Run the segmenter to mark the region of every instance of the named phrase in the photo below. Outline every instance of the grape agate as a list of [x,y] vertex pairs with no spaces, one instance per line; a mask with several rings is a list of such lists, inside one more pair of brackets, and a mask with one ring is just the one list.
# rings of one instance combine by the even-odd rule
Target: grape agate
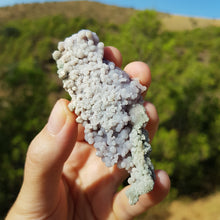
[[72,98],[68,108],[78,116],[76,120],[84,126],[85,139],[89,144],[93,144],[96,149],[96,155],[101,158],[108,168],[116,164],[120,168],[126,169],[130,174],[128,182],[131,186],[126,193],[131,205],[136,204],[140,195],[147,193],[153,189],[155,176],[153,166],[149,157],[151,150],[148,134],[145,127],[149,119],[143,106],[143,100],[141,94],[147,89],[138,82],[138,80],[132,79],[122,70],[114,65],[114,63],[104,59],[104,45],[95,33],[88,30],[82,30],[75,34],[58,43],[58,49],[53,54],[53,58],[57,61],[58,75],[63,81],[63,86]]

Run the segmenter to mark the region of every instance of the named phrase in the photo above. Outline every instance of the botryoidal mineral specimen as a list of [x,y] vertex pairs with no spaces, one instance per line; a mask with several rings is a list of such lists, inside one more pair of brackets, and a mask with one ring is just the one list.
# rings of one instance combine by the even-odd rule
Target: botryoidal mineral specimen
[[125,168],[130,174],[128,182],[131,186],[126,193],[131,205],[136,204],[140,195],[147,193],[153,189],[155,177],[154,168],[149,157],[151,150],[148,134],[145,127],[149,119],[143,106],[143,100],[141,94],[147,89],[138,82],[138,80],[132,79],[122,70],[114,65],[114,63],[104,59],[104,45],[95,33],[88,30],[82,30],[75,34],[58,43],[58,50],[54,51],[53,56],[57,64],[59,78],[63,79],[63,86],[72,98],[68,108],[78,116],[76,120],[84,126],[85,139],[89,144],[93,144],[96,149],[96,155],[101,158],[108,168],[116,164],[120,168]]

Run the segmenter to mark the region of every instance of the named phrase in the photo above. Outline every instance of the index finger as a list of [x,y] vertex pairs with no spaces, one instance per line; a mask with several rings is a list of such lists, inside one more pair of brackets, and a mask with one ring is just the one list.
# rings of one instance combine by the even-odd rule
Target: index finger
[[126,65],[124,69],[127,74],[132,78],[137,78],[142,85],[147,87],[148,88],[150,86],[151,82],[151,74],[150,69],[146,63],[139,61],[135,61],[133,62],[132,62],[127,65]]
[[122,63],[122,56],[120,52],[117,48],[110,46],[108,46],[104,48],[104,58],[110,61],[114,62],[117,67],[121,67]]
[[[150,69],[146,63],[140,61],[136,61],[130,63],[125,66],[124,71],[132,78],[137,78],[142,85],[149,87],[151,83],[151,74]],[[122,56],[120,52],[117,48],[110,46],[108,46],[104,48],[104,58],[115,63],[116,66],[121,67],[122,63]]]

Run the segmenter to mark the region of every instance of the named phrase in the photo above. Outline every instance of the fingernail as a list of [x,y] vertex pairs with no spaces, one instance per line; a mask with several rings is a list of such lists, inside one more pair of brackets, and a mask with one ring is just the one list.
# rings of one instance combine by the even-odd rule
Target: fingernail
[[65,123],[66,119],[66,115],[62,105],[60,101],[58,101],[55,105],[50,115],[47,126],[48,131],[53,135],[55,135],[59,133],[63,127]]

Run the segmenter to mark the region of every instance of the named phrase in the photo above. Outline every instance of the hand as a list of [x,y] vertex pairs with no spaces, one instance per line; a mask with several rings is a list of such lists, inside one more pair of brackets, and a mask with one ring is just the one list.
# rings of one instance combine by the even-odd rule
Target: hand
[[[62,99],[57,102],[52,111],[47,124],[31,143],[28,150],[25,164],[24,177],[23,183],[19,194],[6,219],[9,220],[24,219],[70,220],[77,219],[98,219],[103,220],[108,219],[112,220],[115,219],[125,220],[132,219],[158,203],[165,198],[169,191],[170,185],[170,179],[164,171],[156,171],[156,180],[154,190],[147,194],[141,196],[139,202],[133,206],[129,205],[125,192],[128,186],[118,192],[117,189],[128,174],[125,170],[115,167],[107,168],[101,160],[95,154],[95,148],[84,141],[84,136],[83,127],[75,122],[76,115],[67,109],[68,101]],[[151,78],[150,71],[147,65],[141,62],[132,62],[125,67],[125,71],[132,77],[138,78],[143,85],[150,86]],[[156,131],[159,120],[155,107],[150,103],[146,102],[144,105],[147,113],[150,119],[147,128],[151,141]],[[117,66],[121,66],[122,59],[119,51],[112,47],[105,47],[105,58],[114,62]]]

